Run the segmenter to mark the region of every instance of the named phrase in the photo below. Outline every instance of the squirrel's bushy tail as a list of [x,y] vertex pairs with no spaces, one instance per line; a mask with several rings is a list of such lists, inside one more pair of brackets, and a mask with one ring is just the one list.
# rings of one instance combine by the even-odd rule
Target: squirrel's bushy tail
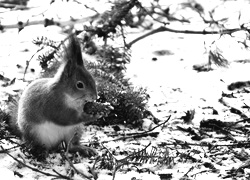
[[8,124],[10,133],[17,136],[21,137],[21,133],[18,127],[17,122],[18,106],[18,99],[14,98],[11,98],[11,102],[10,100],[7,110],[7,115],[8,113],[9,117],[6,122]]

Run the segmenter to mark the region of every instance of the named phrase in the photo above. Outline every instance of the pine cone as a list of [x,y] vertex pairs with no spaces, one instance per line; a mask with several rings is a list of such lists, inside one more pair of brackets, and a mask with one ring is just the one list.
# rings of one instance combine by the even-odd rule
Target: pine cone
[[109,103],[104,103],[92,102],[88,102],[84,105],[84,109],[83,109],[85,113],[96,116],[102,116],[100,117],[107,116],[110,112],[110,111],[114,109]]

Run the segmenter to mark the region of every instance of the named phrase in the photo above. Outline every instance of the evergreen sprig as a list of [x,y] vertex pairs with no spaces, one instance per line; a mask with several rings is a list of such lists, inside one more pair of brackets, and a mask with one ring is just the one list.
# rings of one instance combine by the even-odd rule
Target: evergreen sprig
[[59,43],[50,39],[46,38],[48,37],[40,36],[42,37],[37,37],[37,39],[35,39],[31,42],[34,44],[38,46],[43,46],[50,47],[57,50],[59,49]]
[[96,53],[99,57],[98,58],[99,63],[101,60],[102,62],[100,63],[104,64],[105,69],[106,73],[107,71],[112,73],[119,74],[119,73],[127,68],[124,66],[130,62],[130,52],[128,49],[120,48],[115,48],[111,46],[105,46],[105,50],[104,47],[99,49]]
[[1,109],[0,110],[0,140],[7,138],[5,137],[9,135],[9,127],[7,123],[8,119],[10,118],[9,114],[8,114]]
[[134,162],[139,162],[143,164],[147,163],[161,165],[170,165],[173,161],[173,157],[171,157],[168,149],[167,148],[163,150],[160,148],[152,146],[151,151],[148,152],[146,148],[143,149],[138,151],[134,151],[134,153],[126,158],[132,159],[130,160]]
[[57,42],[47,38],[48,37],[40,36],[42,37],[38,37],[32,41],[33,43],[41,48],[50,48],[49,50],[42,54],[41,53],[38,57],[38,60],[42,69],[44,70],[48,70],[49,72],[49,65],[51,65],[53,61],[57,60],[55,58],[55,57],[58,52],[60,47],[62,44],[62,42],[60,43]]
[[109,103],[114,109],[110,111],[109,115],[107,117],[99,119],[97,123],[100,125],[121,124],[131,125],[134,127],[141,127],[142,122],[143,121],[141,120],[147,116],[146,111],[147,113],[147,101],[149,97],[146,91],[146,89],[140,88],[137,89],[130,86],[122,86],[122,87],[110,82],[106,81],[98,85],[99,95],[98,102],[107,103]]
[[96,27],[87,27],[84,29],[88,32],[90,32],[94,35],[96,35],[99,37],[103,37],[104,39],[108,38],[110,33],[116,33],[116,28],[118,25],[122,25],[121,21],[126,19],[125,18],[129,13],[132,8],[140,5],[140,2],[137,0],[125,1],[127,0],[124,0],[120,1],[115,1],[113,6],[111,10],[104,13],[102,15]]
[[173,164],[173,158],[175,157],[171,157],[171,156],[168,149],[163,150],[159,148],[155,147],[151,147],[150,151],[148,150],[151,144],[150,142],[148,145],[141,149],[138,149],[133,152],[125,157],[121,159],[118,159],[108,150],[105,151],[100,159],[100,168],[103,169],[113,170],[113,177],[117,170],[118,170],[125,167],[123,166],[136,165],[140,165],[148,163],[160,166],[165,165],[169,166],[172,162]]
[[45,53],[46,54],[42,54],[38,56],[38,60],[42,69],[48,69],[48,67],[51,62],[52,61],[54,60],[56,52],[54,49],[53,51]]

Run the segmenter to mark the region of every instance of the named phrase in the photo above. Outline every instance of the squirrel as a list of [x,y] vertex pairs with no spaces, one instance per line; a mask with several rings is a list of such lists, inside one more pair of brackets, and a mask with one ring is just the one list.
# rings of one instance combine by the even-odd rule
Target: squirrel
[[97,98],[97,90],[95,80],[85,67],[82,56],[81,47],[76,35],[72,34],[69,37],[69,42],[64,51],[63,61],[54,77],[50,78],[43,78],[35,80],[28,85],[23,92],[19,100],[17,113],[16,124],[24,142],[33,147],[43,147],[49,150],[56,149],[62,141],[67,145],[70,152],[78,152],[83,155],[88,156],[97,155],[96,151],[92,148],[86,146],[80,145],[80,140],[82,133],[82,125],[84,123],[96,120],[97,118],[84,112],[84,105],[88,102],[94,102]]

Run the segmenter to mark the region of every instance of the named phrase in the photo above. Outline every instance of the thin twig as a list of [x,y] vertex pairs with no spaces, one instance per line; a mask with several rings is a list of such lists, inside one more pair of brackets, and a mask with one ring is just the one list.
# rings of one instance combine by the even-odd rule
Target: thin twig
[[250,118],[246,118],[241,120],[240,120],[234,123],[235,126],[237,124],[240,123],[250,122]]
[[79,174],[83,177],[89,179],[91,179],[92,176],[88,176],[81,172],[77,169],[69,158],[68,153],[69,153],[69,149],[72,144],[73,139],[74,139],[77,134],[77,131],[71,138],[67,144],[67,148],[65,154],[64,153],[64,158],[66,159],[70,166],[71,167],[72,167],[74,171],[78,174]]
[[89,9],[93,11],[97,14],[100,15],[100,14],[95,8],[91,7],[89,7],[89,6],[85,4],[86,5],[84,5],[86,9]]
[[22,145],[16,145],[18,146],[14,146],[10,148],[6,149],[2,148],[2,150],[0,150],[0,154],[3,153],[5,153],[13,149],[20,147]]
[[194,166],[193,166],[191,167],[190,167],[188,171],[185,173],[183,177],[188,176],[188,172],[189,174],[193,169],[194,171]]
[[198,175],[199,174],[206,173],[210,171],[208,170],[202,170],[202,171],[195,173],[191,175],[188,176],[193,177],[194,177]]
[[27,62],[26,60],[26,66],[24,71],[23,80],[24,82],[25,80],[25,76],[27,72],[29,65],[34,56],[41,51],[44,47],[42,47],[38,49],[31,57]]
[[91,174],[92,174],[94,179],[97,179],[98,177],[96,171],[95,172],[97,162],[99,162],[101,158],[98,154],[98,156],[96,158],[94,163],[91,169],[90,170]]
[[[50,176],[58,178],[67,179],[72,179],[59,173],[54,170],[52,171],[56,172],[57,175],[45,172],[42,171],[36,168],[30,166],[24,163],[16,158],[9,153],[7,152],[5,153],[8,155],[20,164],[23,165],[23,166],[28,168],[32,170],[33,171],[40,173],[47,176]],[[2,146],[0,146],[2,150],[4,150]]]
[[131,138],[136,138],[149,135],[154,135],[159,132],[152,132],[152,131],[168,122],[171,116],[169,116],[168,119],[161,123],[151,129],[150,130],[139,133],[134,133],[126,134],[126,136],[125,137],[121,137],[116,139],[106,141],[102,141],[102,143],[106,143],[112,141],[116,141],[123,140]]
[[[191,146],[196,146],[205,147],[209,147],[210,149],[211,145],[212,144],[202,144],[204,143],[200,144],[194,143],[182,142],[178,141],[180,142],[168,143],[164,143],[164,145],[169,146],[174,146],[179,145],[184,146],[182,145]],[[250,146],[250,142],[244,142],[246,143],[239,142],[238,143],[226,144],[216,144],[212,146],[215,147],[220,147],[218,146],[227,147],[242,146],[248,145],[249,146]]]
[[114,170],[113,169],[112,176],[112,180],[116,179],[115,178],[116,173],[118,169],[118,161],[115,157],[106,146],[103,145],[103,143],[99,143],[101,144],[103,148],[105,148],[110,157],[112,157],[111,163],[112,162],[113,162],[112,166]]
[[167,22],[163,22],[157,19],[153,16],[154,13],[157,14],[154,9],[156,8],[154,7],[153,3],[151,3],[151,6],[155,8],[151,8],[153,9],[150,11],[154,11],[153,12],[149,12],[147,9],[140,5],[140,8],[144,9],[145,12],[147,12],[147,16],[148,15],[155,21],[164,25],[167,25],[171,23]]
[[126,38],[123,27],[124,26],[120,25],[121,31],[121,33],[123,41],[124,46],[123,46],[125,50],[125,48],[127,43],[126,42]]

